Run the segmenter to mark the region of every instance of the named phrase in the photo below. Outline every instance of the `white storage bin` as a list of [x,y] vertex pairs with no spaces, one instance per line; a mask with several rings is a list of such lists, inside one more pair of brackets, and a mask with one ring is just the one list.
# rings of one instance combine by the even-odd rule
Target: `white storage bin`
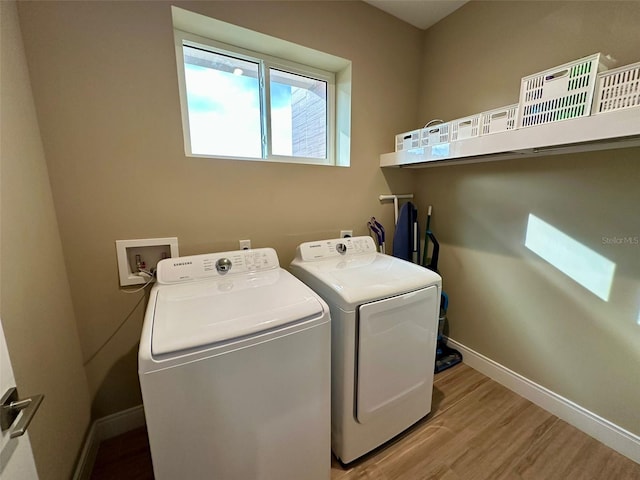
[[431,146],[449,142],[449,131],[450,123],[441,123],[443,124],[434,125],[426,127],[421,130],[420,142],[420,146],[423,147]]
[[604,72],[598,74],[596,91],[594,102],[593,114],[596,114],[640,106],[640,62]]
[[481,114],[479,131],[481,136],[516,129],[518,110],[519,105],[517,104],[507,106],[487,111],[486,111]]
[[412,131],[399,134],[396,135],[396,145],[395,150],[396,152],[404,150],[408,150],[413,148],[417,148],[420,146],[420,142],[421,130],[417,129]]
[[518,128],[534,126],[590,115],[591,108],[596,78],[599,69],[605,69],[600,64],[600,52],[523,78],[521,82],[518,124]]
[[476,137],[479,136],[480,113],[466,117],[449,122],[450,124],[450,140],[453,141]]

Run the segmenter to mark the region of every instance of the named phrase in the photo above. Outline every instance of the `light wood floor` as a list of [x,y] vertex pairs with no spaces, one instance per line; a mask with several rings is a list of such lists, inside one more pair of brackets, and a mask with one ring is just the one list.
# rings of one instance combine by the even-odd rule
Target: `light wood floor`
[[[331,480],[393,480],[397,479],[414,480],[438,479],[443,480],[502,480],[521,479],[544,480],[640,480],[640,465],[626,458],[464,364],[460,364],[435,376],[433,410],[428,417],[386,445],[348,466],[343,466],[333,458]],[[94,480],[112,479],[133,480],[154,479],[145,428],[106,441],[101,444],[92,476]]]

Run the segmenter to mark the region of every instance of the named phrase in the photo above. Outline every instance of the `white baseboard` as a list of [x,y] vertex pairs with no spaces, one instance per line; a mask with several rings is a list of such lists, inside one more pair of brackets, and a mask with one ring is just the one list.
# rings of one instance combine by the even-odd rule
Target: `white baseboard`
[[635,462],[640,464],[640,437],[630,432],[565,398],[557,394],[454,340],[449,338],[447,342],[450,346],[460,351],[463,356],[463,362],[478,371],[553,414]]
[[90,479],[93,466],[95,462],[99,446],[102,441],[112,438],[145,425],[145,420],[143,406],[141,405],[98,419],[92,423],[88,432],[73,478],[73,480],[86,480]]

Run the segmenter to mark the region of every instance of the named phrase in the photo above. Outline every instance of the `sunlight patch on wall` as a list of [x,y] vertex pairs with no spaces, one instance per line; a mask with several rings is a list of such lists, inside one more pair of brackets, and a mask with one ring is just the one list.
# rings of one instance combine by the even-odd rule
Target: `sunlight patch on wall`
[[603,300],[608,301],[615,271],[616,264],[594,251],[532,214],[529,214],[525,243],[526,247],[559,270]]

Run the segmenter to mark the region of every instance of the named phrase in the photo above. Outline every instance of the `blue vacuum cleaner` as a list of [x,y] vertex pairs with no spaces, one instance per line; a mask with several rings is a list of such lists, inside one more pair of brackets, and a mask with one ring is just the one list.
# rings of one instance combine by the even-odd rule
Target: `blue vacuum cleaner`
[[[463,358],[460,352],[447,346],[443,334],[445,325],[447,320],[446,316],[449,300],[447,294],[443,291],[441,294],[441,299],[439,320],[435,363],[434,372],[438,373],[447,369],[461,362]],[[427,229],[425,237],[425,244],[423,256],[423,266],[439,274],[437,269],[439,257],[439,244],[435,236],[429,229],[431,210],[430,206],[427,221]],[[433,244],[433,251],[430,263],[426,265],[428,242],[430,239]]]
[[458,351],[447,346],[443,336],[444,327],[446,322],[446,313],[448,306],[448,297],[446,293],[442,291],[438,331],[434,372],[438,373],[447,369],[461,362],[462,362],[462,354]]

